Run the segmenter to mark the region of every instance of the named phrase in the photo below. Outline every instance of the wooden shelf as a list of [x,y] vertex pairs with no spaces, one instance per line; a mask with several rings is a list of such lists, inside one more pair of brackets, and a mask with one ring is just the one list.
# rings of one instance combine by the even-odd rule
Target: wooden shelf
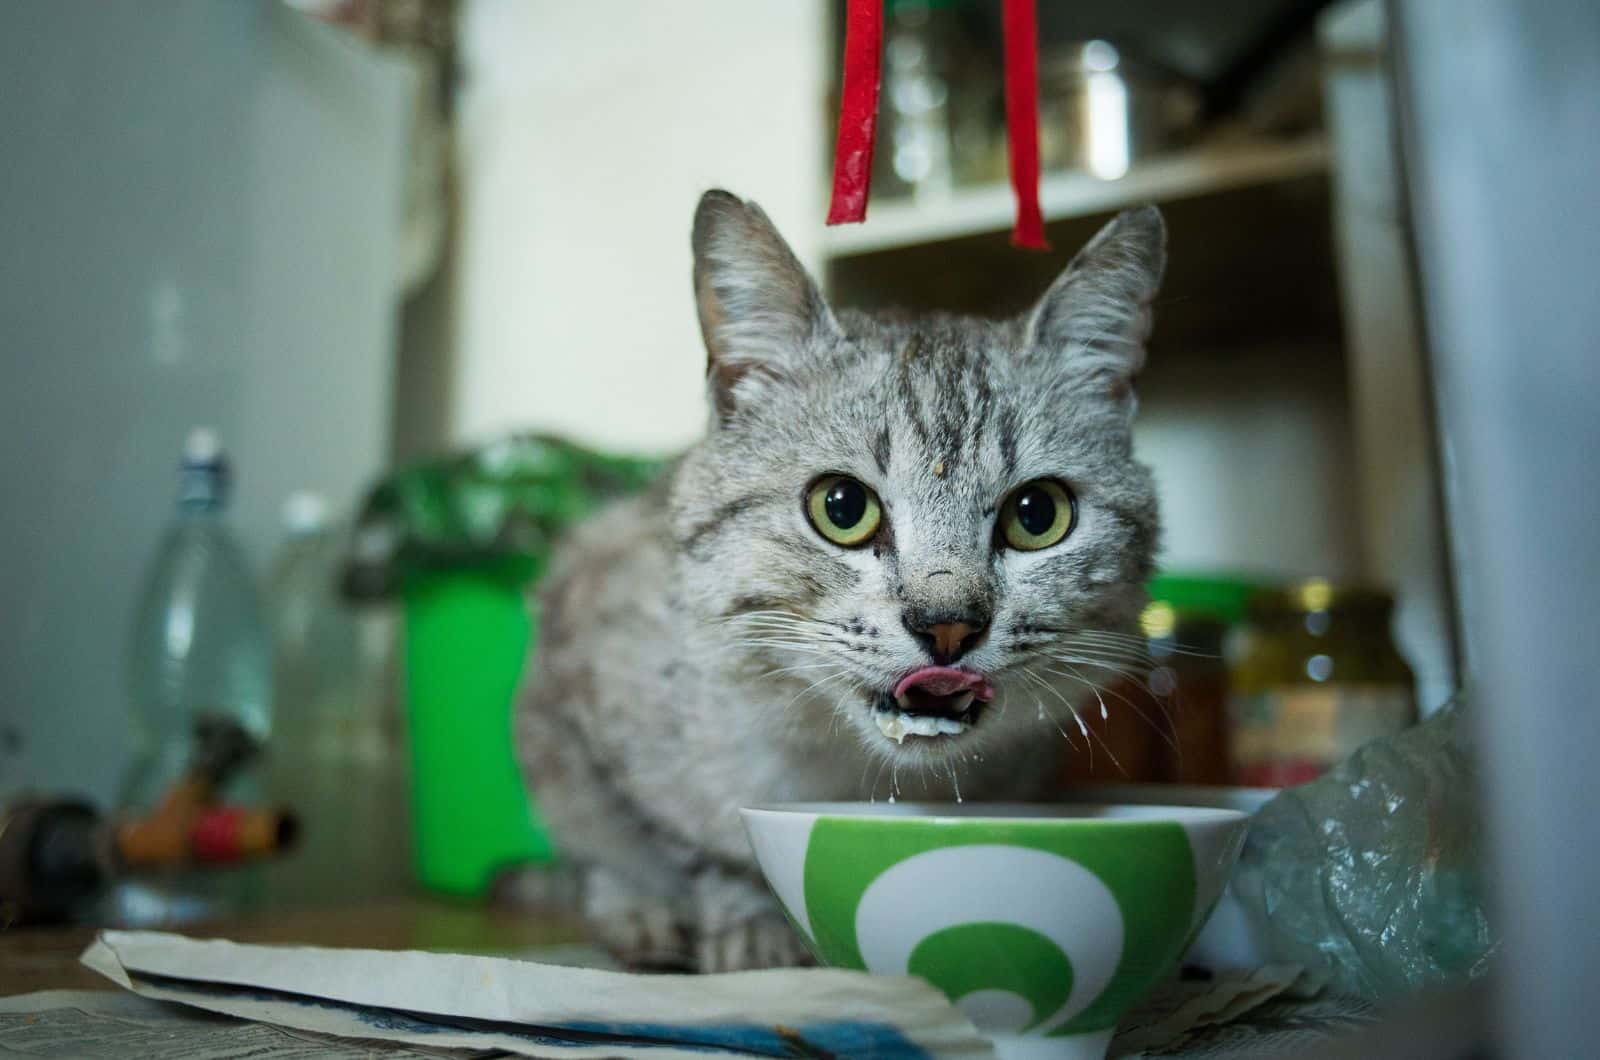
[[[1250,143],[1209,146],[1144,163],[1117,180],[1106,181],[1081,173],[1047,175],[1040,183],[1041,208],[1047,223],[1108,212],[1144,202],[1162,203],[1230,189],[1270,184],[1326,172],[1329,154],[1325,141],[1319,137],[1295,142]],[[823,253],[832,260],[1009,229],[1013,221],[1014,201],[1009,185],[996,185],[957,191],[937,201],[895,202],[872,205],[866,223],[828,228],[823,240]]]

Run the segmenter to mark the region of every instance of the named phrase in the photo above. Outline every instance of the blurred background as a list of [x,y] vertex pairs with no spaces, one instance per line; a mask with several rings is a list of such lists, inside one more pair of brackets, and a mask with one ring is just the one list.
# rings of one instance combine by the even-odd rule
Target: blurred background
[[[1042,194],[1050,253],[1011,248],[998,0],[889,0],[873,193],[865,225],[825,228],[844,21],[840,2],[536,3],[519,0],[266,0],[124,4],[11,0],[0,12],[0,318],[7,325],[0,399],[0,580],[7,606],[0,652],[0,804],[70,795],[83,823],[119,807],[158,813],[196,775],[242,806],[294,805],[215,856],[245,859],[303,840],[254,884],[248,902],[289,904],[414,887],[481,896],[504,869],[552,854],[510,766],[504,719],[531,629],[518,601],[562,528],[608,496],[634,488],[703,430],[703,353],[690,295],[688,223],[700,192],[719,185],[760,202],[837,304],[1013,313],[1031,302],[1094,229],[1124,206],[1155,201],[1168,215],[1171,259],[1141,392],[1137,446],[1158,477],[1167,522],[1163,569],[1144,621],[1158,665],[1126,694],[1151,708],[1095,733],[1122,764],[1072,759],[1064,779],[1271,788],[1312,779],[1363,743],[1429,717],[1461,684],[1461,651],[1407,188],[1389,19],[1377,0],[1040,3]],[[157,881],[95,907],[102,918],[160,921],[248,901]],[[126,862],[173,868],[181,841],[146,837],[119,852]]]
[[[718,185],[759,200],[837,304],[1009,314],[1025,307],[1112,212],[1145,201],[1164,207],[1174,248],[1141,394],[1138,448],[1157,474],[1169,529],[1147,630],[1170,664],[1121,692],[1148,709],[1120,712],[1063,764],[1068,779],[1279,786],[1312,777],[1356,746],[1444,703],[1457,679],[1445,554],[1378,2],[1046,3],[1040,10],[1043,194],[1050,254],[1013,250],[998,0],[887,3],[880,131],[867,224],[824,228],[844,25],[840,2],[593,6],[496,0],[261,0],[249,3],[14,3],[5,9],[4,317],[10,324],[3,475],[11,510],[0,545],[11,616],[0,646],[0,794],[70,789],[94,805],[155,805],[198,753],[191,727],[207,696],[270,753],[235,771],[300,804],[310,837],[348,831],[314,795],[315,778],[369,769],[383,886],[409,877],[402,842],[455,812],[432,797],[489,762],[505,805],[519,798],[504,758],[504,714],[530,631],[514,603],[563,526],[698,438],[706,413],[686,232],[699,193]],[[480,891],[491,868],[549,850],[535,818],[476,849],[436,850],[434,882]],[[459,714],[467,674],[478,674],[482,744],[428,720]],[[1313,688],[1295,723],[1247,705],[1297,684]],[[484,677],[485,637],[503,644],[499,677]],[[1332,632],[1325,643],[1300,644],[1306,614]],[[277,885],[309,899],[329,880]]]
[[1444,702],[1455,678],[1443,549],[1384,75],[1381,5],[1248,0],[1201,6],[1150,2],[1041,5],[1042,194],[1052,253],[1011,249],[998,2],[889,3],[878,155],[868,224],[824,228],[843,25],[838,3],[572,6],[497,0],[300,3],[7,6],[4,245],[11,384],[4,388],[5,490],[22,519],[0,530],[14,629],[4,640],[0,775],[12,789],[76,778],[96,800],[114,800],[130,741],[127,642],[141,583],[170,515],[175,463],[193,426],[218,432],[236,478],[229,520],[253,577],[265,579],[295,517],[347,526],[386,471],[536,431],[619,456],[664,457],[690,444],[703,427],[702,349],[688,289],[687,224],[700,191],[718,185],[759,200],[837,303],[1011,314],[1031,302],[1093,230],[1120,207],[1153,200],[1168,212],[1173,252],[1141,398],[1138,445],[1158,476],[1168,521],[1164,567],[1232,584],[1190,587],[1239,620],[1251,584],[1315,577],[1395,594],[1394,640],[1409,663],[1422,709]]
[[[479,907],[559,855],[510,760],[508,709],[539,620],[522,605],[565,527],[650,478],[703,431],[704,357],[691,299],[688,229],[698,194],[718,185],[761,203],[836,304],[1006,314],[1024,308],[1114,211],[1151,201],[1166,211],[1171,249],[1135,434],[1162,492],[1167,536],[1143,621],[1153,664],[1111,693],[1126,705],[1063,751],[1062,780],[1123,799],[1211,800],[1253,809],[1290,785],[1293,813],[1257,819],[1282,865],[1355,865],[1363,849],[1397,850],[1301,900],[1321,912],[1277,948],[1314,963],[1348,943],[1351,990],[1372,995],[1476,977],[1502,934],[1486,922],[1477,823],[1493,825],[1504,930],[1529,984],[1593,982],[1596,951],[1570,942],[1599,868],[1580,792],[1597,733],[1589,614],[1595,571],[1592,320],[1597,12],[1582,2],[1378,0],[1079,0],[1038,4],[1042,199],[1049,253],[1011,248],[999,0],[886,0],[882,101],[867,224],[825,227],[844,30],[841,0],[559,3],[518,0],[10,0],[0,7],[0,491],[0,927],[49,919],[153,925],[424,892]],[[1546,1055],[1581,1055],[1576,994],[1528,987],[1500,1012]],[[1389,971],[1396,893],[1405,893],[1426,959]],[[1223,958],[1260,961],[1240,918]],[[1319,846],[1316,821],[1344,821],[1357,840]],[[1251,846],[1241,871],[1271,874],[1272,857]],[[1482,755],[1453,725],[1470,715]],[[448,930],[423,945],[470,945]]]

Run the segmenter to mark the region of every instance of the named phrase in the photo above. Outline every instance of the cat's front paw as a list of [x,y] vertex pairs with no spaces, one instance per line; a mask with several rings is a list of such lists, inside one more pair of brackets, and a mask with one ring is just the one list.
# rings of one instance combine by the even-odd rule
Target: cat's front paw
[[698,970],[703,973],[714,973],[812,965],[814,960],[794,929],[781,914],[771,913],[740,921],[709,931],[703,931],[697,940],[696,953]]
[[688,925],[677,904],[667,896],[641,892],[628,877],[597,867],[589,871],[584,879],[583,914],[593,938],[625,966],[641,970],[681,971],[690,968],[693,956]]
[[600,919],[590,918],[589,929],[593,937],[616,959],[628,968],[644,971],[680,971],[688,968],[690,963],[688,933],[672,908],[664,904],[641,904]]

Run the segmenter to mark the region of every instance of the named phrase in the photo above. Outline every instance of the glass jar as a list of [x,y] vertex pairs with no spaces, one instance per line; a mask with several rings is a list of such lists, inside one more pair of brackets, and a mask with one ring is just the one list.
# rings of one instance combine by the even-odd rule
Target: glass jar
[[1413,673],[1397,650],[1389,632],[1394,599],[1386,593],[1372,588],[1340,585],[1319,578],[1256,594],[1250,603],[1250,631],[1231,669],[1229,701],[1229,750],[1235,783],[1253,786],[1288,786],[1311,780],[1370,740],[1398,732],[1414,723],[1417,717]]
[[1109,679],[1099,692],[1107,708],[1103,716],[1095,700],[1082,715],[1087,733],[1068,725],[1065,732],[1074,745],[1066,755],[1066,783],[1176,783],[1194,785],[1227,785],[1231,776],[1227,756],[1227,669],[1223,659],[1224,643],[1243,621],[1254,582],[1212,574],[1162,574],[1148,584],[1150,600],[1140,616],[1141,630],[1147,639],[1142,660],[1108,647],[1087,651],[1086,656],[1101,655],[1111,664],[1096,676]]
[[964,4],[961,0],[887,0],[878,131],[872,173],[872,195],[883,199],[940,197],[948,194],[952,185],[950,106],[955,83],[959,79],[965,42],[961,21]]
[[1151,600],[1141,615],[1141,627],[1147,639],[1151,662],[1148,684],[1162,715],[1151,720],[1163,728],[1161,781],[1192,785],[1228,785],[1233,778],[1229,763],[1227,702],[1228,673],[1223,654],[1230,636],[1243,624],[1255,585],[1249,581],[1220,575],[1159,575],[1150,585]]

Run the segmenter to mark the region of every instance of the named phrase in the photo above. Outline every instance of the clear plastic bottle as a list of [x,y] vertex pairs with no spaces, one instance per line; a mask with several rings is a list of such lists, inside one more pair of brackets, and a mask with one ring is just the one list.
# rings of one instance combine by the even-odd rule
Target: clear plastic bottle
[[270,795],[294,808],[305,827],[299,848],[267,869],[268,889],[277,905],[369,898],[399,891],[406,882],[409,847],[405,779],[399,721],[384,685],[387,631],[379,617],[358,615],[339,595],[347,532],[329,519],[323,498],[307,491],[292,495],[284,507],[285,540],[268,577],[266,594],[273,642],[276,710],[273,747],[265,769]]
[[[236,723],[255,740],[264,743],[272,726],[271,647],[257,591],[245,559],[224,521],[230,482],[229,466],[216,433],[199,427],[188,436],[181,460],[177,514],[150,566],[136,612],[127,658],[136,747],[134,761],[122,789],[124,807],[153,808],[189,767],[195,752],[197,723],[212,717]],[[156,880],[135,881],[118,891],[115,915],[127,922],[180,921],[227,910],[247,900],[252,869],[177,872]],[[248,767],[220,793],[228,801],[258,801],[260,785]]]
[[266,580],[266,596],[273,647],[277,712],[275,730],[283,756],[321,750],[346,743],[345,729],[354,721],[355,703],[361,692],[361,647],[358,627],[352,614],[335,596],[343,551],[340,536],[329,523],[324,500],[316,493],[298,492],[289,497],[283,512],[285,537]]

